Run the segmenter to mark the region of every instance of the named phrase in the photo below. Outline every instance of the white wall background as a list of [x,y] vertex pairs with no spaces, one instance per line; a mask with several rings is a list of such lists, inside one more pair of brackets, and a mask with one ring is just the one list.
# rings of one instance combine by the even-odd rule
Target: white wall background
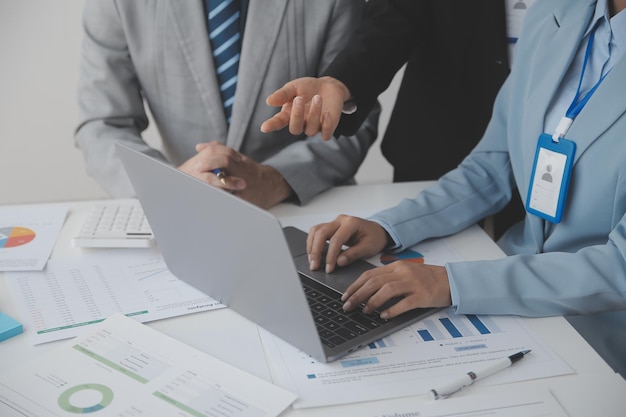
[[[81,154],[73,145],[73,132],[76,120],[75,94],[78,74],[79,48],[82,36],[81,15],[84,0],[0,0],[0,205],[7,204],[84,200],[107,198],[106,193],[86,174]],[[393,170],[380,154],[380,143],[376,141],[356,177],[359,183],[390,182]],[[382,95],[383,111],[379,132],[384,132],[399,80],[398,75],[389,90]],[[154,140],[157,132],[152,128],[145,133],[148,140]]]

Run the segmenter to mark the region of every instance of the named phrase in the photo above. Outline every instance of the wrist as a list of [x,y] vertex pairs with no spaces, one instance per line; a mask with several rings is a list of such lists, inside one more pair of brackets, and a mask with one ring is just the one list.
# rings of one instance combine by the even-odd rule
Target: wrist
[[282,202],[288,199],[293,196],[294,192],[291,187],[285,179],[280,172],[273,167],[266,165],[264,166],[266,173],[266,184],[268,184],[270,188],[268,190],[269,194],[273,195],[272,201],[270,207],[274,205]]
[[441,289],[439,296],[440,304],[439,306],[444,307],[449,306],[453,304],[452,299],[452,292],[448,275],[447,269],[443,266],[435,266],[435,272],[436,276],[439,281]]

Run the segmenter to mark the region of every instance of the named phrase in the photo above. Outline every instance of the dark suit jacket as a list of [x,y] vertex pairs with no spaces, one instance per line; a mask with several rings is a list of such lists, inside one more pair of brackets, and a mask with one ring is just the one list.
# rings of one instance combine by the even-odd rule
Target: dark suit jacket
[[[364,19],[347,46],[324,72],[344,82],[350,90],[357,105],[357,113],[343,116],[336,133],[348,134],[358,128],[378,97],[387,87],[399,69],[406,63],[405,72],[381,147],[384,155],[394,168],[394,181],[434,180],[456,167],[481,138],[490,118],[495,97],[509,72],[508,49],[504,0],[477,0],[457,1],[435,0],[370,0],[366,6]],[[522,219],[524,210],[520,202],[516,198],[496,219],[496,238],[512,224]]]
[[396,180],[423,180],[436,179],[458,165],[480,139],[489,120],[495,95],[509,72],[504,0],[471,0],[462,2],[441,0],[370,0],[365,11],[365,19],[348,45],[324,73],[342,81],[348,86],[357,104],[358,111],[349,117],[343,116],[338,131],[345,134],[358,128],[380,94],[386,89],[397,71],[407,62],[405,73],[382,145],[384,155],[394,168]]

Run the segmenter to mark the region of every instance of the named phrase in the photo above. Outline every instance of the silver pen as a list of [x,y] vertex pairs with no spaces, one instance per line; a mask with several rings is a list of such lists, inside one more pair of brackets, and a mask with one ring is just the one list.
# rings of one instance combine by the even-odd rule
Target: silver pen
[[465,387],[470,385],[475,381],[486,377],[509,367],[516,362],[520,360],[526,355],[532,351],[530,350],[524,350],[502,359],[491,361],[484,367],[476,371],[470,372],[437,388],[432,389],[428,391],[429,398],[434,400],[446,398],[451,395],[461,390]]

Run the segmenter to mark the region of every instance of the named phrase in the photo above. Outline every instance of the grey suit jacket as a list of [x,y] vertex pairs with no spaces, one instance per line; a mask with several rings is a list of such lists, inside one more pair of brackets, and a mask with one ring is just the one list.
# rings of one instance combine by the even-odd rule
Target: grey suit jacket
[[[378,108],[355,135],[324,143],[319,136],[310,138],[292,136],[287,129],[269,134],[260,133],[260,124],[278,110],[265,105],[265,98],[288,81],[303,76],[318,76],[345,44],[360,16],[362,0],[249,0],[232,122],[229,130],[224,117],[209,44],[202,0],[91,0],[86,3],[83,18],[85,34],[82,50],[78,96],[79,121],[74,140],[84,155],[88,172],[114,197],[132,196],[134,192],[115,153],[113,142],[120,141],[177,166],[195,154],[194,145],[199,142],[218,140],[258,161],[276,168],[295,191],[299,202],[305,203],[318,193],[352,179],[377,134]],[[148,123],[143,100],[149,105],[162,138],[160,146],[150,147],[140,136]]]
[[[498,260],[451,263],[446,266],[458,313],[513,314],[532,316],[568,315],[571,322],[616,370],[626,375],[626,236],[626,60],[622,58],[613,68],[572,125],[566,137],[576,142],[577,149],[562,222],[554,224],[527,213],[525,221],[511,228],[498,242],[509,257]],[[387,228],[403,249],[424,239],[456,232],[502,208],[512,196],[516,184],[524,202],[528,191],[537,140],[543,130],[544,116],[555,93],[574,56],[594,12],[595,0],[548,0],[536,2],[526,16],[512,71],[497,97],[492,118],[483,138],[459,168],[442,177],[433,188],[373,217]]]

